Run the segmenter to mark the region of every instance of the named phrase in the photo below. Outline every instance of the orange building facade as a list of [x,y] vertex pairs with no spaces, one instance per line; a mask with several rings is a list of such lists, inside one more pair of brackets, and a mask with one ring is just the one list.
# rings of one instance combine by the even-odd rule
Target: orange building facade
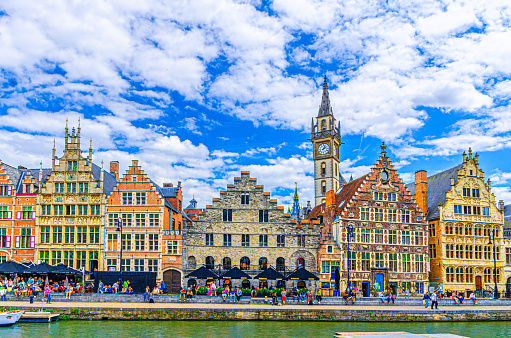
[[[169,292],[178,292],[181,285],[182,274],[183,228],[187,225],[188,219],[182,215],[182,199],[181,186],[174,187],[170,184],[166,184],[161,188],[148,178],[137,161],[133,159],[132,163],[108,198],[107,211],[107,222],[105,230],[106,244],[104,260],[105,268],[111,271],[120,271],[120,247],[122,242],[122,271],[148,271],[157,272],[157,279],[164,281]],[[110,167],[110,173],[119,178],[119,166],[118,162],[111,162]],[[122,239],[118,229],[122,224]]]

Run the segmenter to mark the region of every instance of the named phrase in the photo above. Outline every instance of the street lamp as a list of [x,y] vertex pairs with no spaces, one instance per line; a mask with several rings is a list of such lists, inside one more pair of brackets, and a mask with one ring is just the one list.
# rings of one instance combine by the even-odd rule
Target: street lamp
[[120,232],[120,266],[119,285],[119,289],[123,290],[122,289],[122,249],[123,245],[122,238],[122,227],[123,229],[122,219],[120,216],[117,221],[117,227],[116,231]]
[[347,252],[348,256],[348,260],[347,261],[348,265],[347,269],[348,279],[347,284],[348,282],[348,290],[351,291],[350,274],[350,248],[349,243],[350,245],[350,239],[354,239],[355,237],[353,230],[353,226],[352,224],[348,224],[347,229],[347,238],[348,248]]
[[[493,244],[493,250],[494,270],[494,299],[498,299],[499,297],[497,285],[497,276],[496,257],[495,237],[495,230],[490,230],[489,233],[489,243],[487,244],[491,245]],[[493,239],[493,243],[492,242]]]

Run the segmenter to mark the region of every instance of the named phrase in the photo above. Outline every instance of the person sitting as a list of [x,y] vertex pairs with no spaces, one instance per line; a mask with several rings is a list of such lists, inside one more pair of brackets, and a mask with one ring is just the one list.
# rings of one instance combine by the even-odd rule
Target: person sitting
[[269,296],[265,295],[264,302],[264,304],[268,304],[269,300],[268,301],[268,297]]
[[459,299],[457,295],[457,291],[453,291],[455,292],[452,292],[451,297],[455,302],[455,304],[460,305],[460,303]]
[[256,297],[257,292],[254,286],[252,286],[251,291],[251,296],[252,298]]
[[132,285],[128,286],[128,292],[126,293],[130,294],[133,294],[134,292],[132,287],[130,286]]
[[299,298],[299,302],[305,302],[306,300],[306,294],[303,290],[301,293],[300,291]]
[[478,304],[477,303],[476,295],[475,292],[472,292],[469,297],[469,299],[471,299],[472,300],[474,305]]
[[182,302],[186,301],[186,294],[187,292],[183,285],[180,290],[179,301],[184,301]]
[[[158,288],[156,285],[151,293],[153,295],[158,295],[160,292],[159,288]],[[127,289],[126,291],[122,290],[125,292],[127,292]]]
[[[186,297],[189,301],[190,300],[193,298],[193,289],[190,287],[188,287]],[[225,302],[225,299],[224,300]]]
[[242,292],[240,288],[237,288],[236,294],[236,298],[238,302],[240,301],[242,296]]
[[378,296],[382,303],[386,302],[385,301],[385,296],[383,291],[380,291],[378,295]]
[[395,297],[391,292],[387,292],[387,303],[391,304],[390,303],[391,300],[394,305],[395,301]]
[[225,287],[222,292],[222,296],[221,294],[223,301],[224,302],[225,302],[229,293],[228,287]]
[[71,299],[71,295],[73,292],[73,287],[70,285],[69,284],[66,290],[65,297],[67,299]]

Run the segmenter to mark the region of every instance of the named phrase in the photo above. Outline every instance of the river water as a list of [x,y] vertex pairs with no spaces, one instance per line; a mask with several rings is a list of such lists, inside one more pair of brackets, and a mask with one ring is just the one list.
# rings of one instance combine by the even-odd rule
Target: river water
[[54,323],[39,324],[33,323],[21,323],[12,327],[0,328],[0,338],[18,337],[23,338],[56,337],[103,337],[110,338],[161,337],[319,337],[332,337],[335,332],[374,331],[402,331],[414,333],[450,333],[470,337],[511,337],[511,322],[465,322],[443,323],[368,323],[356,322],[352,323],[310,322],[277,322],[237,321],[61,321]]

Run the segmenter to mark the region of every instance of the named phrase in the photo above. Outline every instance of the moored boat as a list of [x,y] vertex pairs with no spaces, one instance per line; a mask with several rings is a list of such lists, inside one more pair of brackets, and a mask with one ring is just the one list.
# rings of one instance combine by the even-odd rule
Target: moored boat
[[24,312],[25,311],[19,310],[13,310],[15,311],[5,312],[0,312],[0,327],[3,326],[10,326],[18,322]]

